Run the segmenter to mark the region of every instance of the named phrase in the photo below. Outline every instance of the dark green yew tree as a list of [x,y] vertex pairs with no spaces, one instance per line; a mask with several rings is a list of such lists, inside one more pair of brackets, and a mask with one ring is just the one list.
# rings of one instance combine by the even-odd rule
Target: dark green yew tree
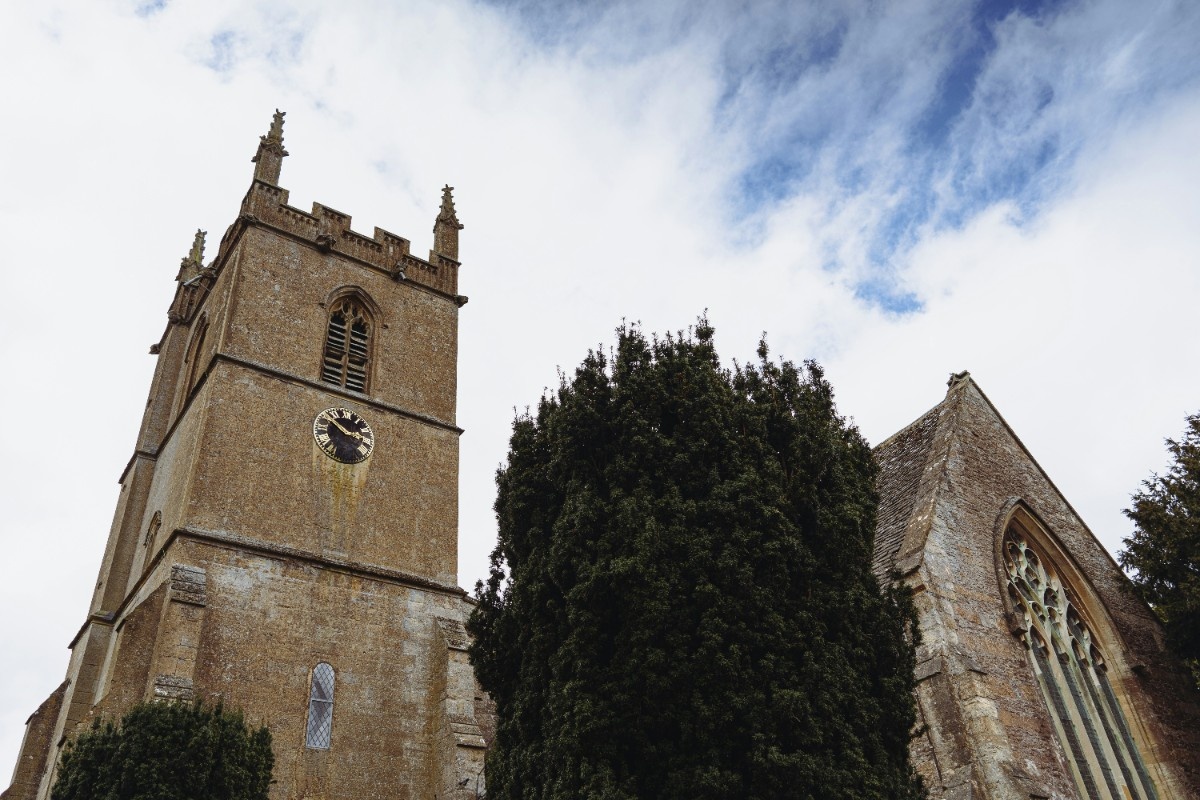
[[267,800],[273,765],[270,732],[264,727],[251,731],[239,712],[228,712],[219,705],[212,707],[179,703],[147,703],[135,706],[115,725],[96,719],[91,728],[66,745],[51,794],[52,800]]
[[1200,413],[1186,418],[1187,428],[1182,440],[1166,440],[1173,461],[1166,475],[1153,475],[1133,497],[1133,507],[1123,512],[1136,524],[1136,531],[1124,541],[1125,547],[1119,558],[1122,567],[1132,571],[1132,579],[1141,596],[1151,605],[1164,624],[1168,643],[1177,654],[1188,662],[1200,688]]
[[621,328],[612,358],[594,351],[552,397],[515,421],[507,465],[498,472],[499,540],[470,625],[477,676],[498,705],[496,739],[487,761],[488,798],[518,800],[768,798],[916,798],[923,794],[906,755],[915,717],[912,693],[914,616],[906,594],[882,590],[869,569],[877,499],[872,454],[860,434],[837,415],[830,386],[816,364],[771,363],[762,344],[756,365],[722,370],[706,319],[692,333],[649,342],[637,329]]

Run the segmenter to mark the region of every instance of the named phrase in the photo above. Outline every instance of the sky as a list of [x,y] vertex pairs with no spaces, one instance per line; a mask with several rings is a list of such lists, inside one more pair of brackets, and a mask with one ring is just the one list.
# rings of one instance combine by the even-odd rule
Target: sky
[[282,185],[302,210],[316,201],[351,214],[355,231],[384,227],[428,250],[443,184],[453,185],[462,230],[460,291],[471,299],[460,315],[460,583],[469,589],[484,574],[494,538],[494,471],[504,461],[511,422],[596,347],[608,347],[623,319],[658,333],[685,329],[706,312],[724,360],[750,360],[764,331],[774,356],[822,362],[844,413],[876,444],[941,400],[949,373],[967,369],[1105,546],[1115,554],[1132,528],[1121,512],[1142,480],[1167,468],[1164,438],[1182,435],[1185,415],[1200,411],[1199,347],[1194,312],[1200,290],[1200,4],[1189,2],[792,2],[765,0],[278,2],[271,0],[48,0],[1,5],[0,262],[7,311],[0,318],[0,407],[9,448],[0,483],[0,777],[16,759],[25,720],[64,677],[70,641],[85,619],[125,464],[131,455],[176,274],[197,227],[209,231],[211,258],[254,173],[250,159],[276,108],[287,111]]

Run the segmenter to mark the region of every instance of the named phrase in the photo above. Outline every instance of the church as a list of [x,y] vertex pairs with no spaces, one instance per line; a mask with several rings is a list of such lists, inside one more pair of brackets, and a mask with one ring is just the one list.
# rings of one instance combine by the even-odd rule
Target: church
[[922,637],[916,670],[919,726],[910,754],[932,797],[950,800],[1055,798],[1168,800],[1200,797],[1200,709],[1186,669],[1164,647],[1162,630],[1149,607],[1134,595],[1129,581],[967,372],[952,375],[944,401],[874,448],[880,471],[874,569],[880,578],[896,574],[913,590]]
[[[410,240],[378,228],[369,237],[351,230],[351,216],[316,203],[309,213],[291,206],[280,183],[284,115],[278,111],[255,156],[253,180],[237,216],[206,263],[203,231],[182,262],[138,439],[120,481],[120,494],[92,602],[73,641],[65,680],[30,716],[14,776],[2,800],[48,799],[63,743],[97,716],[115,717],[135,702],[152,699],[219,699],[269,726],[273,736],[276,798],[466,800],[486,793],[483,759],[491,733],[490,702],[477,686],[466,654],[469,599],[457,583],[458,474],[457,365],[459,223],[450,187],[444,188],[427,259],[411,253]],[[882,581],[896,576],[914,591],[922,635],[917,671],[920,718],[911,753],[932,797],[951,800],[1051,798],[1173,800],[1200,797],[1200,712],[1183,666],[1165,651],[1160,626],[1116,565],[967,373],[959,373],[940,404],[877,447],[880,497],[874,567]]]

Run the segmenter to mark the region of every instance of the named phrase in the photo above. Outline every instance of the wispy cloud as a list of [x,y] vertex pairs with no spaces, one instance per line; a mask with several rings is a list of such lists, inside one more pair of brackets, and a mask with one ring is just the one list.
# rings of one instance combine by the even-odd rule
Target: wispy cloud
[[1146,9],[1119,2],[946,4],[942,3],[757,3],[554,4],[498,2],[543,48],[585,54],[601,63],[649,61],[666,51],[686,51],[694,59],[692,75],[711,76],[719,88],[707,113],[708,131],[693,140],[729,164],[724,192],[729,221],[750,224],[791,196],[804,195],[821,198],[816,225],[841,238],[849,228],[863,245],[851,254],[832,242],[832,265],[856,276],[857,295],[893,311],[918,310],[923,304],[897,285],[895,267],[927,231],[960,227],[997,202],[1011,204],[1021,221],[1034,218],[1045,201],[1062,191],[1081,148],[1106,137],[1113,126],[1147,108],[1163,94],[1192,84],[1200,73],[1197,59],[1187,55],[1200,35],[1200,13],[1187,4],[1164,2]]

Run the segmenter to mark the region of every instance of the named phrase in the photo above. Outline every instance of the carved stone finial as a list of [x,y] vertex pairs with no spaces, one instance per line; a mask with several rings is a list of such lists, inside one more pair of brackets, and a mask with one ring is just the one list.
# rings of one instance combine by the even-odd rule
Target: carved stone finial
[[283,140],[283,127],[284,117],[286,113],[276,109],[273,116],[273,120],[268,134],[266,138],[270,141],[276,142],[282,146]]
[[254,178],[277,186],[281,170],[282,159],[290,154],[283,148],[283,126],[285,113],[276,109],[268,134],[260,137],[260,143],[256,154],[251,161],[256,164]]
[[197,228],[189,257],[193,263],[202,265],[205,243],[206,232]]
[[464,227],[458,222],[452,194],[454,188],[446,184],[442,190],[442,200],[439,214],[437,218],[438,222],[452,223],[456,228],[461,230]]
[[951,389],[957,385],[970,379],[970,372],[965,370],[957,373],[951,373],[946,385]]
[[443,186],[441,206],[433,230],[435,235],[433,251],[457,261],[458,257],[458,231],[464,227],[458,220],[452,195],[453,187],[447,185]]
[[206,232],[197,228],[190,251],[181,261],[180,269],[176,279],[183,284],[199,274],[203,267],[203,260]]

